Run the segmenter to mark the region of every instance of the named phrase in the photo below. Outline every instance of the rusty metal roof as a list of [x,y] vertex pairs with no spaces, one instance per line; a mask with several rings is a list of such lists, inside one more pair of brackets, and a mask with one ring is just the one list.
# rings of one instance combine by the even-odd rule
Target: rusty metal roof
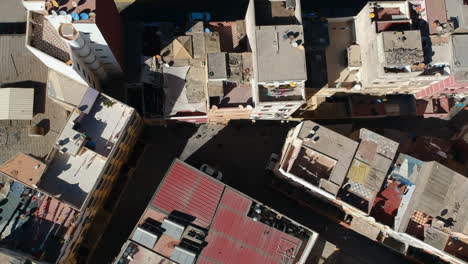
[[164,180],[161,184],[152,201],[152,205],[168,214],[175,210],[189,214],[197,218],[194,223],[203,227],[208,227],[214,215],[224,187],[224,185],[205,175],[201,172],[178,160],[176,160],[172,165],[167,174]]

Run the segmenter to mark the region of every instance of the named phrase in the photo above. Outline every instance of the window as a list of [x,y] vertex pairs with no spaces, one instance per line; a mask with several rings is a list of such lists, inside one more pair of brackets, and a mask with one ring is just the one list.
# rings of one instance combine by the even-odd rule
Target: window
[[96,85],[94,81],[92,81],[93,87],[94,88],[96,88]]
[[81,71],[81,68],[79,63],[76,64],[79,71]]
[[291,108],[295,106],[291,104],[284,106],[287,108]]
[[263,106],[263,108],[271,108],[273,106],[270,105],[266,105],[268,106]]
[[95,49],[95,51],[103,51],[103,49]]
[[106,56],[100,56],[100,58],[104,58],[102,59],[109,58]]

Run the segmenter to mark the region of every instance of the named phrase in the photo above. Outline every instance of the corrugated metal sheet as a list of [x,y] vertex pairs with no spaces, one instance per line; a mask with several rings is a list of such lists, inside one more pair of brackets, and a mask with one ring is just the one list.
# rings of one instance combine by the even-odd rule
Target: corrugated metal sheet
[[221,200],[221,204],[226,207],[228,207],[239,212],[239,213],[243,213],[247,214],[250,208],[252,201],[246,197],[238,194],[237,192],[229,188],[226,188],[224,192]]
[[245,208],[245,200],[248,198],[227,188],[213,221],[212,226],[209,231],[207,238],[208,245],[201,251],[200,263],[208,263],[212,260],[217,263],[229,264],[240,263],[292,263],[295,255],[297,254],[302,242],[298,239],[264,224],[257,222],[246,216],[246,214],[233,210],[232,205],[239,201],[244,205],[237,208]]
[[0,82],[6,83],[30,80],[45,83],[47,79],[47,67],[38,60],[25,46],[25,35],[0,35],[0,65],[2,65],[2,69],[0,72]]
[[206,176],[199,171],[176,159],[163,182],[160,186],[151,204],[164,212],[171,213],[174,209],[196,217],[195,224],[205,227],[209,226],[216,211],[224,186],[224,185]]
[[34,88],[0,88],[0,120],[32,120],[33,116],[34,94]]

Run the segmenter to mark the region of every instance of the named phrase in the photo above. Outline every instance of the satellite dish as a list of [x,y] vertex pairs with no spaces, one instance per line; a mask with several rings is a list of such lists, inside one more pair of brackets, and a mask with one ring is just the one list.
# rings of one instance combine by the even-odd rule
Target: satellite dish
[[63,10],[61,11],[59,11],[59,15],[61,15],[66,16],[67,14],[67,12]]
[[51,14],[54,16],[57,16],[58,15],[56,11],[55,10],[51,10]]

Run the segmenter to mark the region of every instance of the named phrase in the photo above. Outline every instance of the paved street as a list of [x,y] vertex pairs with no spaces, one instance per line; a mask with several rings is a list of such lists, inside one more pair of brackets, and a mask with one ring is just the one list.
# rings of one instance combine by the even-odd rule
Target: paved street
[[[173,159],[178,156],[197,168],[204,162],[214,166],[224,173],[223,181],[227,184],[268,205],[320,233],[321,238],[328,241],[343,252],[337,260],[349,261],[335,263],[350,263],[351,259],[357,260],[352,263],[406,263],[405,259],[392,251],[377,244],[365,237],[346,229],[314,211],[309,207],[305,207],[269,187],[273,176],[265,173],[264,168],[271,153],[280,151],[288,130],[297,123],[264,122],[236,121],[225,127],[217,125],[202,125],[198,127],[190,124],[180,124],[163,127],[148,127],[141,137],[145,147],[134,174],[122,195],[122,200],[118,205],[113,218],[104,235],[99,249],[93,258],[92,263],[109,263],[119,251],[121,246],[128,237]],[[322,239],[315,251],[323,252],[325,243]],[[311,207],[325,207],[323,203],[313,200]]]

